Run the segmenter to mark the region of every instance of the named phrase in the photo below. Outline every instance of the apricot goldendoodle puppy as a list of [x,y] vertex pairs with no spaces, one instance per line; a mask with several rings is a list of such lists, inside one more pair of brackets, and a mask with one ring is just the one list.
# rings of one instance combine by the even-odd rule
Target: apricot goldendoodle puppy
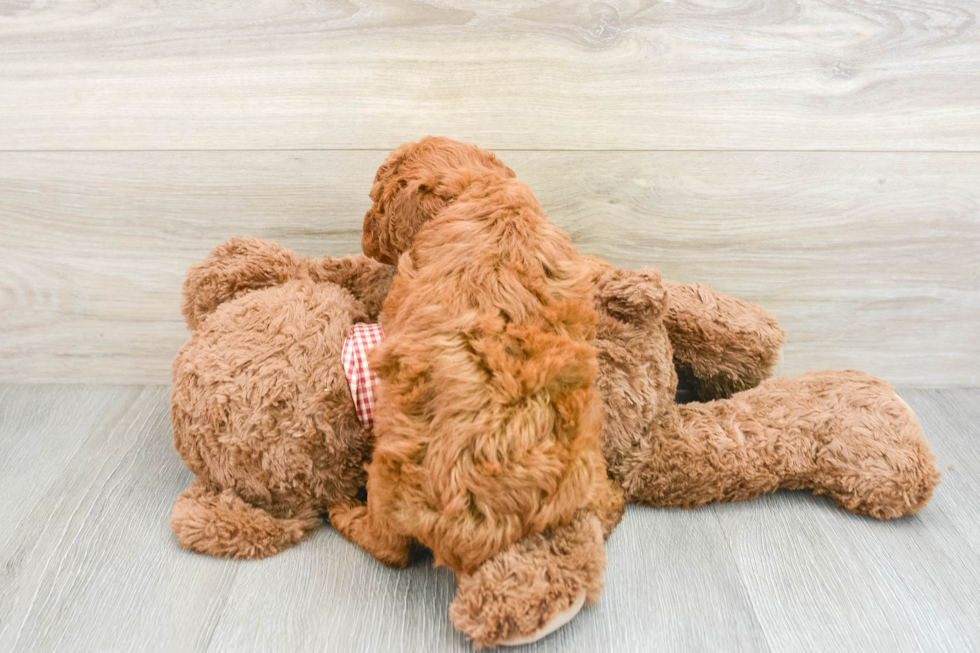
[[370,194],[373,205],[364,218],[363,252],[381,261],[398,264],[398,273],[384,305],[382,324],[386,337],[370,357],[379,379],[375,417],[376,448],[368,470],[367,505],[351,504],[331,512],[331,521],[347,537],[390,566],[407,564],[409,544],[415,539],[432,550],[436,563],[466,574],[522,537],[567,523],[582,509],[608,520],[618,518],[622,498],[609,486],[599,438],[603,407],[594,385],[597,369],[596,355],[589,343],[596,325],[591,272],[564,232],[549,222],[530,189],[490,152],[444,138],[429,138],[397,148],[380,168]]

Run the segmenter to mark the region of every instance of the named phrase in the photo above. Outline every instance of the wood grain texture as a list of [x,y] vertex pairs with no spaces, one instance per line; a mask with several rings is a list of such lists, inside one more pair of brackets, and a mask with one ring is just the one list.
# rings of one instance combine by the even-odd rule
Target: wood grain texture
[[[238,568],[216,559],[181,554],[167,523],[173,500],[186,484],[188,473],[172,449],[167,388],[120,387],[111,390],[112,400],[106,408],[105,395],[93,397],[90,388],[41,387],[3,395],[14,412],[29,413],[46,408],[60,418],[38,429],[24,421],[3,422],[1,440],[23,441],[28,439],[53,442],[60,438],[56,422],[75,420],[86,413],[76,405],[89,396],[87,410],[101,409],[101,417],[81,434],[82,443],[65,468],[48,487],[39,486],[22,496],[29,509],[0,549],[0,651],[68,651],[205,650]],[[16,472],[16,460],[0,459],[0,477]],[[27,472],[45,467],[46,461],[41,456],[27,464]]]
[[[980,457],[976,453],[980,439],[980,394],[977,390],[963,389],[941,390],[910,390],[902,393],[903,397],[915,406],[920,421],[927,434],[936,433],[944,435],[936,441],[935,447],[943,463],[939,468],[943,473],[941,499],[936,503],[938,515],[946,523],[955,523],[956,529],[964,535],[974,554],[980,555],[980,501],[958,501],[955,497],[964,496],[980,497]],[[961,426],[951,430],[947,427],[951,422]]]
[[[432,570],[430,557],[401,572],[388,571],[328,527],[323,529],[307,544],[238,573],[210,651],[336,650],[344,651],[471,651],[463,635],[453,629],[447,613],[455,592],[453,576],[444,569]],[[559,632],[527,650],[551,653],[564,652],[670,650],[769,650],[720,528],[711,514],[685,514],[681,528],[675,515],[631,510],[608,546],[607,588],[599,605],[586,610]],[[704,610],[705,606],[725,606],[724,610]]]
[[917,412],[943,476],[930,504],[915,517],[881,523],[840,513],[828,502],[803,492],[769,495],[760,504],[749,503],[715,507],[716,514],[730,542],[757,615],[773,650],[827,650],[972,651],[980,649],[980,625],[975,617],[980,611],[980,568],[977,562],[978,508],[973,498],[976,489],[978,426],[980,390],[904,390],[899,393]]
[[497,148],[526,149],[980,150],[980,21],[974,0],[908,3],[897,0],[691,0],[664,2],[635,0],[480,3],[463,0],[341,0],[244,3],[128,0],[95,2],[1,0],[0,19],[0,150],[116,149],[269,149],[390,148],[428,133],[439,133]]
[[[180,550],[166,523],[172,500],[191,478],[172,449],[165,388],[32,386],[0,388],[0,444],[56,441],[75,420],[78,451],[54,474],[43,454],[30,460],[0,456],[0,480],[34,472],[50,477],[50,483],[20,491],[24,510],[0,546],[0,650],[283,652],[318,650],[362,652],[470,651],[465,638],[452,629],[446,613],[455,591],[452,575],[424,560],[404,571],[384,569],[326,525],[309,541],[263,562],[239,562],[213,559]],[[980,551],[978,547],[977,472],[980,468],[980,390],[904,390],[900,392],[918,414],[945,475],[931,503],[916,517],[884,522],[848,515],[803,492],[781,492],[756,501],[684,511],[631,507],[607,544],[609,562],[603,599],[553,635],[522,652],[655,651],[975,651],[980,645]],[[0,519],[7,525],[10,505],[0,503]]]
[[35,498],[44,493],[51,483],[58,478],[88,438],[91,431],[108,410],[118,401],[119,389],[95,386],[74,389],[69,392],[39,392],[31,386],[0,386],[0,457],[3,472],[0,476],[0,513],[4,527],[0,531],[0,546],[4,545],[22,519],[33,507]]
[[[705,283],[765,306],[779,317],[789,334],[781,373],[791,374],[817,368],[860,368],[898,384],[980,386],[980,154],[712,152],[521,152],[501,155],[532,188],[554,221],[567,230],[581,249],[625,267],[652,265],[676,280]],[[0,153],[0,372],[0,380],[12,382],[168,383],[171,359],[187,336],[179,312],[179,291],[185,269],[232,234],[271,238],[306,255],[357,253],[369,185],[385,151],[364,152],[174,152]]]

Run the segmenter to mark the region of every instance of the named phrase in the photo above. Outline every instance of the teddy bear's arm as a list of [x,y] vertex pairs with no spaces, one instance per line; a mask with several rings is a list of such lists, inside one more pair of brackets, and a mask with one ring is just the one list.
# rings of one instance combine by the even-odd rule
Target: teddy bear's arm
[[272,242],[253,238],[234,238],[212,249],[203,262],[193,266],[188,270],[182,289],[182,312],[189,328],[193,330],[222,303],[253,290],[279,285],[291,279],[309,276],[303,265],[303,259],[291,251]]
[[381,263],[363,255],[355,255],[342,258],[326,256],[305,260],[310,277],[321,282],[333,282],[350,291],[364,306],[370,320],[376,321],[389,290],[396,270],[394,266]]
[[674,353],[674,360],[681,385],[690,387],[696,399],[704,401],[731,396],[735,392],[754,387],[769,376],[785,339],[785,334],[774,316],[758,306],[717,291],[705,285],[680,283],[664,279],[669,298],[664,321]]
[[238,559],[260,559],[271,556],[312,536],[321,523],[318,515],[306,509],[289,517],[277,517],[244,500],[231,489],[218,490],[197,476],[176,500],[172,510],[170,524],[181,546],[199,553]]

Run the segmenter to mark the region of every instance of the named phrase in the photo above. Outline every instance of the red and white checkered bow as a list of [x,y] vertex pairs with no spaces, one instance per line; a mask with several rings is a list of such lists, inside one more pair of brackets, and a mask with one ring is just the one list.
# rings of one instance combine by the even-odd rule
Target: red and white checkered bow
[[378,382],[377,375],[369,369],[368,352],[380,343],[384,336],[381,326],[377,324],[355,323],[350,329],[348,336],[343,345],[342,360],[360,424],[365,428],[373,428],[373,408],[375,400],[374,389]]

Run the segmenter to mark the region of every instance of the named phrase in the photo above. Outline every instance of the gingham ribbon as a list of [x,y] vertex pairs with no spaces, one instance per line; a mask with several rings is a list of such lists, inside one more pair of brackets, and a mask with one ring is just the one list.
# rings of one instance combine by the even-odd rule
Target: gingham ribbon
[[374,389],[378,382],[377,375],[369,369],[368,352],[380,343],[384,336],[381,326],[377,324],[356,323],[351,327],[343,346],[342,360],[360,424],[365,428],[373,428]]

